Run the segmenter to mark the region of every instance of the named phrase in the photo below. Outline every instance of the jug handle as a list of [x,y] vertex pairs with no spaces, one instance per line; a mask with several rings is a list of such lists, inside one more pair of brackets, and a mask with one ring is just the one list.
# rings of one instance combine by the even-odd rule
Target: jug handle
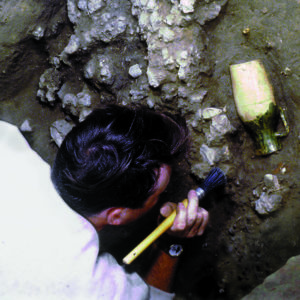
[[289,133],[289,126],[287,120],[286,115],[284,111],[280,106],[279,108],[280,116],[283,124],[285,128],[285,132],[277,132],[276,131],[275,136],[280,137],[284,137],[288,135]]

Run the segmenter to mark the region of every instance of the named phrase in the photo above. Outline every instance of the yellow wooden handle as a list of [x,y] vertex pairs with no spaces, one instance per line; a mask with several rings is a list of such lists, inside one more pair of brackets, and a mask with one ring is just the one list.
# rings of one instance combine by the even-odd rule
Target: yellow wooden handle
[[[175,210],[151,233],[136,247],[126,256],[122,259],[124,264],[129,264],[136,258],[147,248],[157,239],[172,226],[173,223],[176,216],[176,210]],[[187,208],[188,203],[188,199],[186,199],[182,202]]]

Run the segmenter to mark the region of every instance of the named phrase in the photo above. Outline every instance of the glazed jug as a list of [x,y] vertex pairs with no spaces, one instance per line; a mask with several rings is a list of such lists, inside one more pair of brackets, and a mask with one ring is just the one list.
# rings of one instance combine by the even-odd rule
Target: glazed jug
[[[263,64],[260,60],[253,60],[248,62],[231,65],[230,70],[234,99],[237,111],[247,130],[252,137],[254,141],[256,149],[256,155],[267,155],[275,152],[281,149],[281,144],[278,138],[286,136],[289,131],[289,129],[284,112],[276,103],[272,86],[269,80]],[[280,118],[281,118],[286,131],[282,133],[276,132],[277,125]]]

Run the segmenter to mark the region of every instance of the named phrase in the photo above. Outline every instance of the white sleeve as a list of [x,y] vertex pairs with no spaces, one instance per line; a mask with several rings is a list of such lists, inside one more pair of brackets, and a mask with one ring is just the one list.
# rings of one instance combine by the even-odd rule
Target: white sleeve
[[155,299],[164,300],[169,300],[174,299],[175,295],[174,293],[168,293],[156,288],[152,286],[150,286],[150,300],[157,300]]
[[115,260],[108,252],[98,257],[99,243],[97,232],[88,221],[70,209],[55,191],[50,178],[50,167],[32,150],[16,127],[7,123],[0,121],[0,265],[0,300],[23,299],[93,300],[98,299],[134,300],[152,299],[159,300],[172,299],[174,295],[166,293],[148,286],[136,273],[128,274]]
[[175,294],[168,293],[146,284],[137,273],[126,273],[122,266],[121,267],[109,253],[105,253],[100,255],[96,270],[94,275],[96,280],[94,285],[97,286],[99,281],[101,284],[101,290],[97,289],[98,296],[94,299],[102,299],[102,291],[107,297],[107,299],[139,299],[162,300],[170,300],[174,298]]

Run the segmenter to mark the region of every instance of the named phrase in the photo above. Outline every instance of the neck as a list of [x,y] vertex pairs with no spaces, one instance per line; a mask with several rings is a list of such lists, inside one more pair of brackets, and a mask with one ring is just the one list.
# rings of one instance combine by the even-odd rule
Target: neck
[[104,219],[103,219],[97,215],[92,216],[88,217],[87,216],[87,220],[93,225],[97,232],[98,231],[99,231],[103,229],[107,224]]

